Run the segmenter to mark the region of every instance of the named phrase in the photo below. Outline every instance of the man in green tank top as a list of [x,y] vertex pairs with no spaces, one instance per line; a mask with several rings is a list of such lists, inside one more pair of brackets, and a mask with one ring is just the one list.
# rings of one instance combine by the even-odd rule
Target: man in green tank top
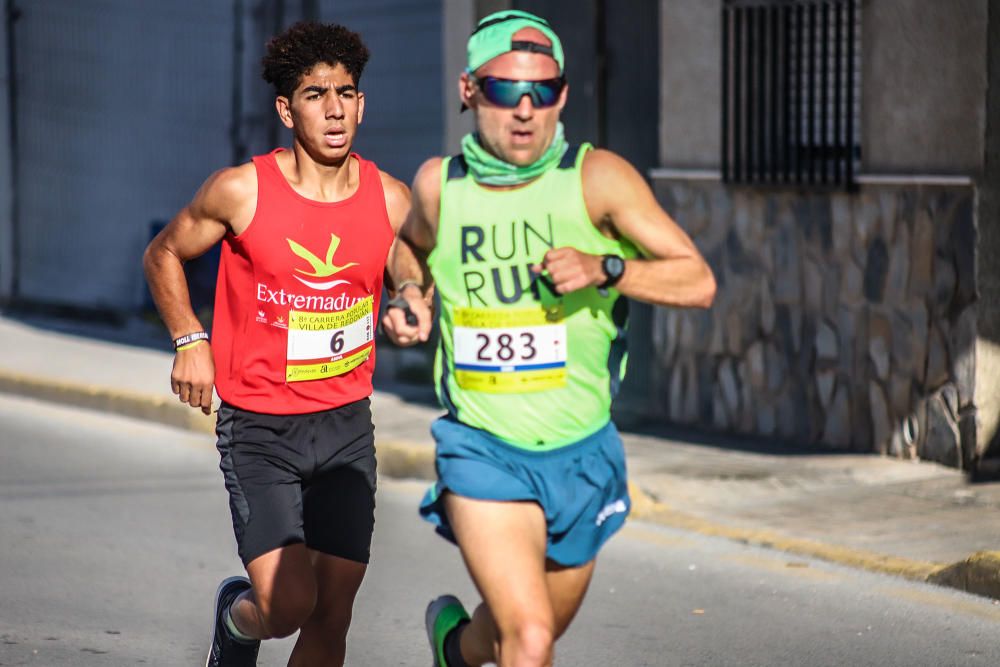
[[389,264],[397,291],[382,322],[393,341],[408,346],[429,339],[433,291],[440,297],[440,343],[435,361],[436,391],[448,414],[433,424],[439,479],[426,496],[420,511],[443,536],[457,543],[483,601],[470,617],[457,599],[447,594],[430,603],[425,618],[435,665],[453,667],[495,662],[501,665],[552,665],[555,640],[564,632],[583,600],[600,546],[622,526],[630,508],[622,443],[610,419],[610,404],[624,373],[627,298],[673,307],[709,307],[715,294],[715,278],[692,242],[657,203],[644,178],[626,161],[610,151],[566,144],[559,117],[568,95],[561,42],[546,20],[513,9],[484,17],[468,41],[468,65],[459,82],[460,102],[475,113],[476,131],[463,139],[461,155],[427,160],[415,176],[412,208]]

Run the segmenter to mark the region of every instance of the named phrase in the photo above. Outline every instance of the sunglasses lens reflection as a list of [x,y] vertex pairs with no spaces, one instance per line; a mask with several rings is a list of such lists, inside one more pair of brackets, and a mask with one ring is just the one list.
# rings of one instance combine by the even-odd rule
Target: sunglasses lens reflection
[[508,108],[513,108],[517,106],[523,96],[528,95],[535,107],[540,108],[552,106],[557,102],[563,86],[563,79],[555,79],[540,81],[525,81],[501,79],[490,77],[485,77],[478,81],[482,91],[487,100],[496,105]]

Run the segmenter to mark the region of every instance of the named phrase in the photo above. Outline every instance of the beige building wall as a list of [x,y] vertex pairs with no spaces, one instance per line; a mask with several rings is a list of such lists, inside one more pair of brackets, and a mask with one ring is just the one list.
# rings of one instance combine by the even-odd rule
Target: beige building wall
[[928,2],[924,0],[869,0],[863,3],[862,26],[863,91],[862,95],[863,171],[878,173],[978,174],[982,167],[985,123],[987,0],[949,0],[945,2]]
[[721,122],[719,110],[721,103],[721,0],[661,0],[661,20],[660,155],[661,165],[679,168],[718,168],[721,145]]

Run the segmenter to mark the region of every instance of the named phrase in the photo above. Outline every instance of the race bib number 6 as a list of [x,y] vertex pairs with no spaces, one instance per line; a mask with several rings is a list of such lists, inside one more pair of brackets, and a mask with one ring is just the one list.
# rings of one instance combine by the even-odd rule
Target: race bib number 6
[[504,309],[456,308],[454,312],[453,331],[453,350],[456,379],[462,389],[498,393],[515,393],[539,391],[565,386],[567,352],[565,323],[549,321],[544,310],[538,308],[520,309]]
[[290,382],[323,379],[347,373],[367,360],[374,346],[373,315],[373,296],[368,296],[349,309],[335,312],[290,311],[289,315],[286,369],[286,381]]

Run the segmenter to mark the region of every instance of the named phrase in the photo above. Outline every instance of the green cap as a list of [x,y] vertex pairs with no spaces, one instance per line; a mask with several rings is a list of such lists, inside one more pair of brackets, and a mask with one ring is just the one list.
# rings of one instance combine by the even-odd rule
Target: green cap
[[[550,56],[557,62],[561,75],[564,69],[564,54],[560,40],[546,20],[527,12],[516,10],[505,10],[488,15],[479,21],[476,29],[469,38],[467,48],[467,72],[472,73],[491,59],[511,51],[529,51]],[[513,35],[520,30],[528,27],[535,28],[545,35],[551,42],[551,47],[528,41],[516,41],[512,39]]]

